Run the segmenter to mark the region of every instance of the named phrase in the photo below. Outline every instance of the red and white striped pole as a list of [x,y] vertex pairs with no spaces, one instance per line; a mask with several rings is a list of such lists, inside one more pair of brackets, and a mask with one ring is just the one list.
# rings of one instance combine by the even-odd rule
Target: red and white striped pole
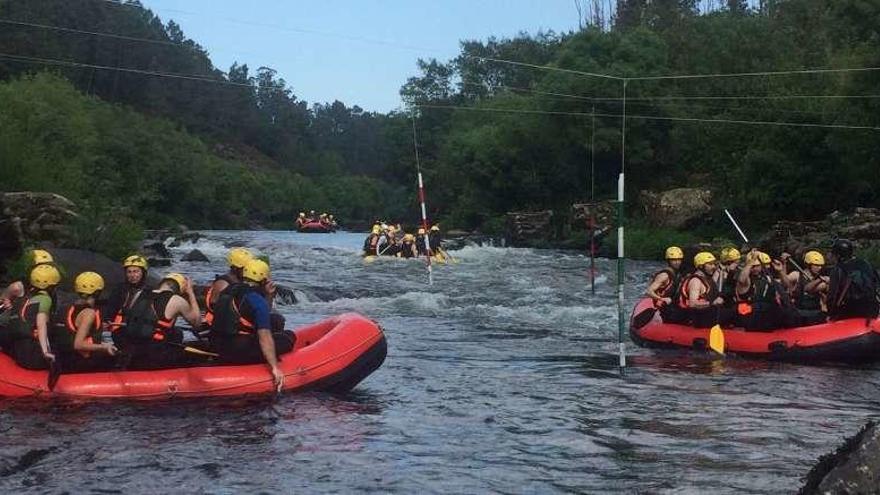
[[417,168],[418,186],[418,194],[421,211],[422,227],[425,231],[424,240],[425,245],[426,265],[428,273],[429,285],[433,285],[432,266],[431,260],[432,254],[430,247],[429,233],[426,210],[425,199],[424,184],[422,174],[420,168],[420,162],[418,149],[418,145],[414,112],[411,116],[414,148]]

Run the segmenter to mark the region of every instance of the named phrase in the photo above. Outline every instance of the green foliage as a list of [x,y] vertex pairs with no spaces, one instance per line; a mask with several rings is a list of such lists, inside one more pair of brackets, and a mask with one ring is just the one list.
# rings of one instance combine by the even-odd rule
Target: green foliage
[[[648,227],[643,225],[634,225],[626,227],[624,236],[625,240],[625,255],[629,259],[655,260],[661,258],[667,247],[672,246],[679,246],[683,248],[695,245],[706,240],[696,232],[690,231],[682,231],[665,228]],[[617,231],[615,230],[603,240],[602,251],[610,253],[617,253]]]
[[870,262],[872,266],[876,268],[880,268],[880,246],[873,246],[873,247],[857,250],[856,256],[866,260],[866,261]]
[[79,248],[102,253],[113,259],[122,259],[135,252],[143,236],[143,231],[140,225],[130,218],[118,211],[104,210],[99,209],[80,216],[73,228],[74,241]]

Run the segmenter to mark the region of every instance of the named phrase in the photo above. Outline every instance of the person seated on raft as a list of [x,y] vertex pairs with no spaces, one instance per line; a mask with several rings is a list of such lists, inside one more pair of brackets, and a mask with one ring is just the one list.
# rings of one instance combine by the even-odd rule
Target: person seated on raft
[[144,291],[130,307],[123,311],[123,321],[118,331],[113,334],[114,343],[126,356],[125,368],[134,369],[153,369],[172,368],[188,364],[188,357],[179,346],[183,340],[183,332],[174,325],[179,317],[183,317],[195,330],[201,323],[199,308],[193,289],[191,280],[178,273],[169,273],[161,280],[157,289],[152,291]]
[[252,253],[246,249],[241,247],[237,247],[230,250],[227,255],[227,262],[230,268],[225,274],[217,275],[205,295],[205,314],[202,326],[202,331],[208,331],[213,322],[214,314],[214,306],[221,292],[231,285],[242,283],[242,271],[244,267],[253,257]]
[[297,219],[295,220],[295,224],[297,228],[301,228],[306,222],[306,216],[304,212],[300,212],[298,215]]
[[746,263],[737,281],[737,309],[740,325],[747,330],[758,331],[770,331],[781,328],[796,327],[799,322],[797,313],[792,306],[789,296],[790,290],[783,263],[779,260],[774,260],[766,253],[754,249],[746,256]]
[[125,258],[123,265],[125,281],[115,287],[101,309],[100,313],[107,329],[112,333],[118,331],[123,320],[123,312],[135,302],[143,291],[150,290],[147,286],[148,262],[143,256],[136,254]]
[[212,347],[220,356],[221,361],[234,364],[251,364],[264,362],[268,365],[276,387],[281,387],[284,377],[278,365],[278,356],[292,351],[295,340],[294,332],[273,330],[270,320],[270,307],[263,293],[269,280],[270,272],[269,265],[262,260],[254,259],[247,264],[243,271],[244,283],[231,286],[223,292],[217,302],[214,323],[210,336]]
[[50,336],[50,341],[56,356],[65,372],[111,369],[115,363],[115,356],[119,350],[111,343],[102,343],[102,321],[96,302],[105,286],[104,279],[96,272],[83,272],[75,278],[74,289],[78,296],[78,300],[71,304],[63,314],[65,320],[61,326],[54,326]]
[[396,228],[392,225],[388,225],[384,235],[384,243],[380,239],[379,253],[380,255],[389,256],[397,256],[400,250],[400,246],[396,237]]
[[[805,271],[803,275],[798,269],[786,275],[791,297],[800,318],[799,326],[805,326],[823,323],[827,321],[827,301],[828,277],[823,275],[825,264],[824,256],[820,252],[814,250],[805,252],[803,260]],[[792,257],[787,253],[782,253],[781,258],[782,262],[786,262]]]
[[845,239],[838,239],[833,243],[831,251],[831,259],[834,265],[830,272],[828,295],[828,309],[829,317],[834,320],[849,318],[876,318],[880,309],[880,302],[878,302],[878,289],[880,289],[880,276],[868,262],[854,256],[854,249],[852,243]]
[[34,267],[29,274],[29,283],[23,295],[11,299],[11,319],[2,332],[4,336],[3,350],[14,359],[19,366],[26,369],[37,370],[47,369],[56,356],[51,351],[48,336],[48,330],[53,309],[56,303],[55,290],[61,279],[61,274],[55,266],[48,264],[41,264]]
[[655,308],[659,310],[663,321],[667,323],[683,323],[688,319],[677,303],[680,296],[682,277],[681,268],[684,257],[683,251],[678,246],[669,246],[665,252],[667,266],[654,274],[645,294],[652,299]]
[[697,328],[708,328],[717,324],[723,326],[730,326],[735,319],[733,310],[722,307],[725,301],[719,295],[713,276],[717,269],[717,260],[711,252],[700,252],[695,255],[694,260],[695,270],[683,280],[678,304],[690,323]]
[[338,227],[337,221],[335,219],[333,214],[329,214],[327,219],[329,227],[334,230]]
[[307,223],[310,222],[314,222],[318,220],[317,214],[316,214],[315,210],[310,210],[310,211],[307,217]]
[[[11,305],[11,301],[16,298],[23,296],[25,294],[26,286],[24,280],[15,280],[0,293],[0,310],[8,309]],[[30,266],[31,269],[39,265],[46,264],[54,265],[54,258],[48,251],[40,249],[33,249],[28,255],[31,261]]]
[[721,250],[719,268],[716,272],[714,278],[719,290],[719,294],[724,300],[724,307],[729,308],[735,308],[737,300],[736,297],[736,287],[741,268],[740,266],[741,254],[739,250],[733,247],[726,247]]
[[375,256],[379,254],[379,246],[381,235],[381,227],[376,223],[372,228],[371,232],[365,240],[363,247],[363,256]]
[[417,234],[415,240],[416,247],[418,256],[428,256],[428,248],[425,241],[426,234],[426,230],[424,227],[420,227],[417,231]]
[[402,241],[399,248],[398,257],[405,258],[413,258],[418,257],[418,253],[416,247],[415,240],[415,236],[410,233],[406,233],[403,237]]

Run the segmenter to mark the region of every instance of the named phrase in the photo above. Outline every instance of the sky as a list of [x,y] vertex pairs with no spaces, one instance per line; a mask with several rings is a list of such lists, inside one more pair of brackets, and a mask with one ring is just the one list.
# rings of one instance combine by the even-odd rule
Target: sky
[[417,60],[431,58],[446,61],[459,54],[459,40],[511,37],[522,31],[533,33],[550,30],[563,33],[577,28],[578,18],[574,0],[230,0],[142,0],[164,23],[172,19],[181,26],[185,34],[207,50],[216,66],[225,71],[236,61],[247,63],[253,72],[261,66],[273,67],[300,99],[313,103],[341,101],[350,106],[357,105],[368,111],[387,112],[401,106],[399,90],[409,77],[418,75]]

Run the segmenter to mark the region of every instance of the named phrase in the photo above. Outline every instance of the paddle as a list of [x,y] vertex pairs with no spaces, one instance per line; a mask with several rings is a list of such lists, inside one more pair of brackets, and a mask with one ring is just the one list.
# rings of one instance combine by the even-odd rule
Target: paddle
[[632,322],[632,327],[637,330],[643,327],[653,320],[656,313],[657,309],[653,307],[649,307],[633,317]]
[[178,347],[187,352],[194,354],[208,357],[219,358],[220,356],[219,354],[207,351],[202,350],[194,347],[188,346],[185,344],[167,341],[164,341],[166,344]]
[[58,356],[56,356],[55,359],[50,360],[49,365],[49,371],[47,383],[47,387],[49,391],[53,391],[61,375],[62,371]]
[[719,324],[716,323],[710,330],[709,337],[709,348],[719,354],[724,356],[725,343],[725,339],[724,334]]

